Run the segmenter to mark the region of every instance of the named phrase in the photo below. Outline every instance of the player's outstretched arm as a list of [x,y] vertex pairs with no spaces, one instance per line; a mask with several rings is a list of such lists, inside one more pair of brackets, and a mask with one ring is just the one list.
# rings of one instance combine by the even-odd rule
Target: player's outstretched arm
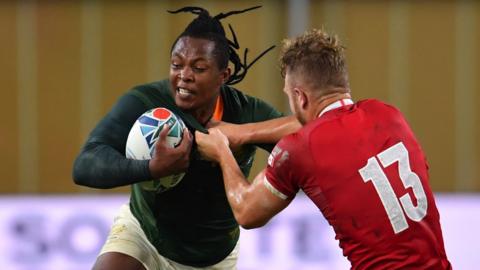
[[210,128],[217,128],[224,134],[227,136],[231,149],[238,149],[241,145],[248,144],[275,144],[282,138],[287,135],[297,131],[301,128],[301,125],[294,116],[287,116],[260,122],[241,124],[234,124],[225,122],[211,121],[208,126]]
[[245,178],[238,165],[229,147],[229,142],[226,136],[217,128],[209,129],[209,134],[205,134],[198,132],[195,133],[198,149],[203,156],[210,160],[216,161],[221,165],[227,198],[237,221],[243,228],[248,229],[260,227],[264,225],[275,215],[286,207],[290,202],[290,200],[284,200],[273,194],[264,184],[264,171],[255,177],[254,181],[250,184]]

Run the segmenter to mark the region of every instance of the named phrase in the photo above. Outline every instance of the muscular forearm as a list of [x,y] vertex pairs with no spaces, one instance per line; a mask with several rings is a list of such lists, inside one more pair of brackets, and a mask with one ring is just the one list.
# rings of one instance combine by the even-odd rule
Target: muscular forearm
[[268,221],[268,219],[258,218],[254,213],[256,210],[254,206],[256,202],[253,197],[254,187],[255,183],[250,184],[244,176],[241,171],[229,149],[227,147],[222,153],[219,159],[222,170],[226,194],[233,213],[238,223],[243,227],[247,229],[261,227]]
[[228,149],[228,154],[226,153],[222,155],[220,163],[222,170],[226,194],[230,205],[237,221],[241,224],[247,206],[245,203],[245,196],[247,196],[249,184],[244,177],[233,156]]
[[229,142],[227,137],[219,129],[211,128],[208,135],[197,131],[196,135],[198,150],[204,157],[218,162],[222,170],[224,185],[227,198],[237,222],[244,228],[248,229],[262,226],[267,223],[269,219],[288,205],[289,201],[283,200],[277,197],[270,192],[263,183],[265,180],[265,170],[257,175],[251,184],[247,180],[241,171],[229,147]]
[[283,137],[296,131],[301,128],[301,124],[298,121],[294,116],[288,116],[279,118],[260,122],[244,124],[241,125],[241,129],[246,133],[245,140],[241,143],[246,144],[272,143],[274,144],[278,142]]

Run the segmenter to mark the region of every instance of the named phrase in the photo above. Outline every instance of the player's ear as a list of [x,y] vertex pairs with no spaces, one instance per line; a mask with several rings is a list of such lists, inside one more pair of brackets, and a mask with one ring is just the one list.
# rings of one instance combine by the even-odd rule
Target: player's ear
[[297,104],[299,104],[302,109],[306,109],[309,103],[309,97],[303,89],[299,88],[294,88],[295,94],[297,100]]
[[224,69],[221,74],[222,78],[222,84],[225,84],[229,79],[231,75],[231,71],[230,67],[228,67]]

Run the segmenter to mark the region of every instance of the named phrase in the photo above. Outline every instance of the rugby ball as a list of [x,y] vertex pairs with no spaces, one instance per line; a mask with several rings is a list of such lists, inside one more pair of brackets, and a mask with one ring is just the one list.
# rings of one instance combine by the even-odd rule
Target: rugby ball
[[[127,138],[125,154],[127,158],[138,160],[148,160],[152,158],[155,148],[155,144],[159,138],[159,134],[165,124],[169,125],[170,129],[166,139],[168,146],[175,147],[181,142],[185,125],[183,121],[168,109],[159,107],[150,110],[144,113],[136,120],[131,129]],[[160,193],[169,189],[175,186],[180,182],[184,175],[184,173],[180,173],[140,183],[143,189]]]

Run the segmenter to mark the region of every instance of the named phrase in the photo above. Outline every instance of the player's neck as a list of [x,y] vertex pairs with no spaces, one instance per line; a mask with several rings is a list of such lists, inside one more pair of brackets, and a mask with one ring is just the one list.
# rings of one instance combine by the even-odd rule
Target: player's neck
[[217,100],[217,98],[216,98],[208,105],[201,109],[197,109],[196,111],[190,112],[193,117],[203,126],[204,126],[209,122],[213,115],[215,111]]
[[351,95],[348,93],[333,93],[326,95],[322,96],[317,100],[316,105],[312,111],[313,113],[311,114],[312,118],[312,120],[318,118],[324,109],[331,104],[337,101],[344,99],[351,99]]

